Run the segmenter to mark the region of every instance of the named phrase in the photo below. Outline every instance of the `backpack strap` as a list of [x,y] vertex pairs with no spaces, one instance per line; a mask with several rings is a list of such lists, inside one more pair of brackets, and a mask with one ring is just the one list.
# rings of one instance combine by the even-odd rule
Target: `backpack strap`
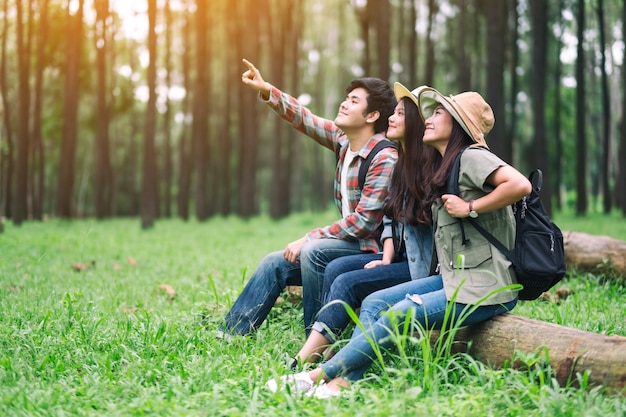
[[[515,264],[518,262],[514,253],[512,250],[508,250],[497,238],[483,227],[474,219],[468,218],[470,222],[486,239],[506,256],[509,260]],[[542,170],[537,169],[532,171],[528,178],[536,192],[539,193],[541,189],[543,180]],[[520,207],[518,209],[518,204],[513,204],[514,210],[522,210],[522,213],[516,214],[516,218],[524,219],[526,207],[526,196],[521,201]],[[534,184],[534,178],[537,174],[537,185]]]
[[359,169],[358,178],[358,187],[362,190],[364,185],[366,176],[370,166],[373,159],[382,149],[389,148],[397,149],[397,144],[392,141],[387,139],[383,139],[376,144],[371,150],[369,154],[361,164]]
[[497,238],[483,227],[474,219],[468,218],[469,222],[473,225],[475,229],[479,232],[493,245],[508,258],[511,262],[516,263],[515,257],[512,251],[508,250]]
[[[457,155],[453,164],[447,181],[446,190],[446,194],[452,194],[458,196],[460,195],[459,180],[460,171],[461,159],[463,152],[468,148],[466,147],[460,151]],[[457,221],[461,230],[462,242],[463,245],[470,240],[466,237],[463,220],[457,217]]]

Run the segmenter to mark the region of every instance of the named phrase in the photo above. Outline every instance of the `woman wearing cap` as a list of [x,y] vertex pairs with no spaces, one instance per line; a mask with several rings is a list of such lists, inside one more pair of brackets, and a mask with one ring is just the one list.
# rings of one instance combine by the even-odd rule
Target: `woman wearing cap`
[[432,173],[424,162],[435,155],[436,151],[431,147],[427,147],[422,140],[425,127],[417,106],[417,88],[412,92],[399,83],[395,83],[394,90],[398,103],[393,114],[389,117],[388,138],[399,142],[398,159],[393,173],[385,206],[384,228],[381,238],[384,254],[363,254],[340,257],[332,261],[326,268],[323,293],[327,304],[320,312],[304,345],[291,361],[291,366],[294,370],[300,361],[313,362],[320,359],[324,350],[338,339],[341,333],[351,321],[345,305],[353,309],[358,308],[365,297],[375,291],[429,275],[432,251],[432,231],[429,205],[423,205],[425,181]]
[[[522,174],[490,152],[480,148],[486,148],[485,136],[493,128],[494,116],[490,107],[477,92],[468,92],[446,97],[430,87],[424,87],[418,92],[418,106],[425,123],[424,143],[435,148],[439,153],[429,163],[434,173],[427,185],[426,202],[431,203],[436,254],[438,262],[434,275],[375,292],[364,299],[359,317],[366,331],[364,335],[357,326],[350,341],[332,359],[309,372],[283,377],[282,382],[316,397],[325,398],[340,395],[340,390],[349,387],[351,382],[360,379],[376,357],[372,344],[376,343],[381,348],[393,347],[392,329],[407,318],[424,328],[440,328],[444,325],[467,325],[483,321],[513,309],[517,302],[517,293],[508,286],[517,283],[511,263],[474,228],[468,224],[461,233],[459,220],[471,216],[510,248],[514,245],[515,224],[510,205],[531,191],[531,184]],[[459,177],[460,197],[445,193],[448,176],[458,154],[462,152]]]

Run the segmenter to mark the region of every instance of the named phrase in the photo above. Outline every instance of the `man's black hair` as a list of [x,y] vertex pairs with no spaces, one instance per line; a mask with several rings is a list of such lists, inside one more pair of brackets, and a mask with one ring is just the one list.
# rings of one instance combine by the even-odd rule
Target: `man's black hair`
[[348,94],[356,88],[364,88],[367,92],[367,107],[365,114],[375,111],[379,112],[380,116],[373,126],[376,133],[386,132],[388,125],[388,119],[394,111],[397,102],[393,91],[389,84],[382,79],[371,77],[364,77],[352,81],[345,90]]

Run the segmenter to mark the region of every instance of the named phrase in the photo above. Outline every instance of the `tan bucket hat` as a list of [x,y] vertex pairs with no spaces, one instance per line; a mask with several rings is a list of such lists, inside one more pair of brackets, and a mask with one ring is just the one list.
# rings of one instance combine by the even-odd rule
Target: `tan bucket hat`
[[424,120],[428,119],[440,103],[443,106],[470,136],[477,144],[487,147],[485,136],[492,130],[495,120],[492,108],[485,101],[480,94],[473,92],[464,92],[459,94],[446,97],[433,88],[421,86],[417,95],[418,100],[417,104],[421,115]]

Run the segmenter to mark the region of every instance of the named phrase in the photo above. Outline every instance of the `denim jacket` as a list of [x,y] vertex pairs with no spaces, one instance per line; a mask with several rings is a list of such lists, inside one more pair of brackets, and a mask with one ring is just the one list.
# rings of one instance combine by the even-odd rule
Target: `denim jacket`
[[429,268],[431,263],[432,249],[433,244],[432,229],[431,225],[415,225],[394,221],[387,216],[383,216],[383,222],[384,228],[381,237],[381,242],[388,238],[394,238],[395,235],[404,242],[405,250],[403,257],[408,262],[411,279],[413,280],[429,276]]

